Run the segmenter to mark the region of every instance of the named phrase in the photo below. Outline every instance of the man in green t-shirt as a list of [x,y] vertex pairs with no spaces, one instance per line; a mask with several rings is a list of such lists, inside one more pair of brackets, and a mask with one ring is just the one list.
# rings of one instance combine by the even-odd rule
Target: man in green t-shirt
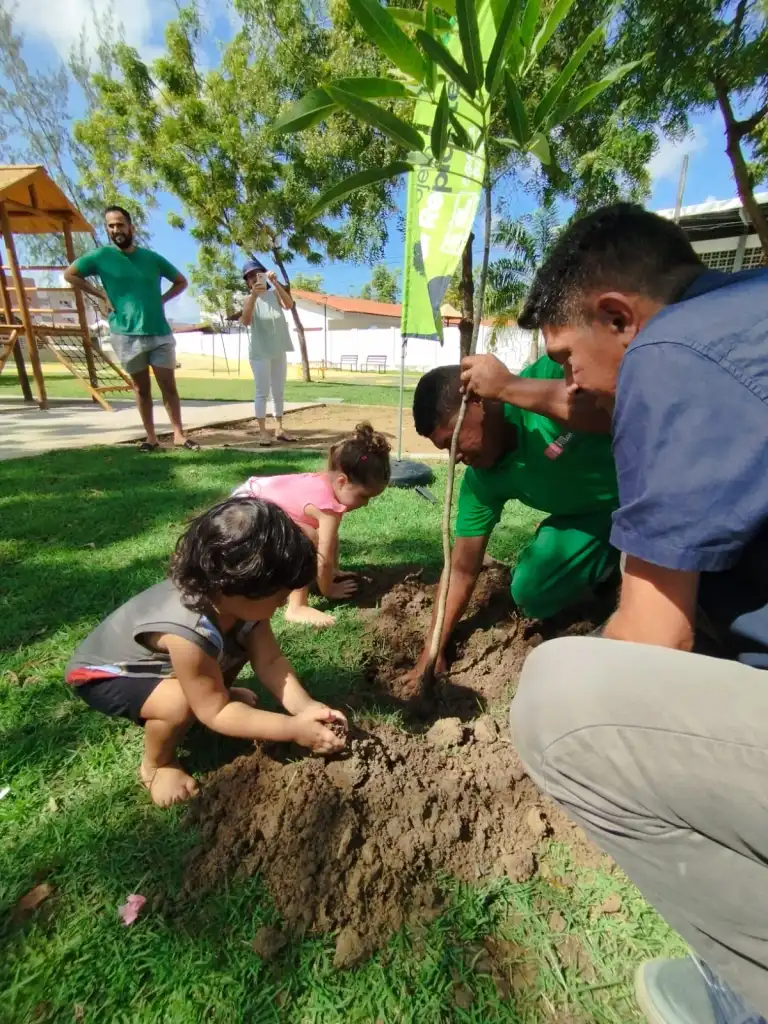
[[[523,615],[545,619],[586,597],[618,568],[620,554],[609,545],[612,512],[617,508],[617,484],[611,450],[609,414],[595,407],[591,400],[568,387],[562,367],[545,356],[515,376],[493,355],[467,358],[461,366],[442,366],[421,377],[414,394],[413,409],[416,430],[442,450],[449,450],[464,385],[472,395],[459,438],[457,459],[467,465],[459,493],[450,584],[438,671],[445,671],[445,646],[469,602],[483,564],[487,544],[507,502],[514,499],[548,514],[532,539],[521,551],[513,572],[510,594]],[[414,673],[419,676],[428,662],[429,636]]]
[[[133,380],[137,404],[146,433],[146,440],[138,447],[141,452],[154,452],[159,446],[154,424],[150,366],[159,385],[173,430],[174,444],[190,450],[200,450],[197,443],[185,437],[182,426],[180,402],[175,380],[175,341],[164,311],[165,304],[186,289],[188,281],[168,260],[151,250],[135,245],[131,216],[122,207],[112,206],[105,211],[105,228],[112,244],[90,251],[70,265],[64,273],[64,278],[71,286],[97,298],[108,310],[112,344],[124,368]],[[86,279],[93,276],[100,277],[103,289],[89,283]],[[162,292],[162,279],[171,281],[171,287]]]

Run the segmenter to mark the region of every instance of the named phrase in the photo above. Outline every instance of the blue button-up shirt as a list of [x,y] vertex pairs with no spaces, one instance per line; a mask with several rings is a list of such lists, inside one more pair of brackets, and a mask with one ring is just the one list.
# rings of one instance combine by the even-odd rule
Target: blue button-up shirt
[[[611,542],[621,550],[653,564],[673,569],[718,574],[702,582],[702,593],[718,605],[718,594],[729,594],[727,615],[732,632],[743,637],[745,627],[760,648],[768,649],[768,269],[731,274],[703,272],[676,303],[669,305],[649,321],[627,350],[620,369],[615,407],[613,451],[618,475],[620,507],[614,515]],[[749,612],[752,624],[735,622]],[[757,608],[762,609],[760,623],[753,622]]]

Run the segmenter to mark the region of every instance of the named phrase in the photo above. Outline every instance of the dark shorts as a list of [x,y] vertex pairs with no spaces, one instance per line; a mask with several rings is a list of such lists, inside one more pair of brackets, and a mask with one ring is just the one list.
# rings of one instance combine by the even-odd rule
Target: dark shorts
[[126,718],[138,725],[143,726],[146,720],[141,716],[141,709],[148,698],[164,677],[145,675],[109,677],[71,686],[72,690],[82,698],[88,706],[109,716]]

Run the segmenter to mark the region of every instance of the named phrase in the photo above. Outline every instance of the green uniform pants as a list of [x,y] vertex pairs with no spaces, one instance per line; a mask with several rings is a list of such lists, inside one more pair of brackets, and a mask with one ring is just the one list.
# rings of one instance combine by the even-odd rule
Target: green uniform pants
[[609,544],[611,521],[611,511],[565,516],[552,515],[541,523],[533,539],[521,552],[512,576],[511,593],[518,608],[528,617],[542,619],[550,617],[578,601],[588,598],[595,586],[607,578],[619,563],[620,553]]

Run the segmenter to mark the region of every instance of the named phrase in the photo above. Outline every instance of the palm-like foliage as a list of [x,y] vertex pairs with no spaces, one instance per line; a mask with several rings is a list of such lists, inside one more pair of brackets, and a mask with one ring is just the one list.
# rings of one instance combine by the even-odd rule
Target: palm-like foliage
[[[486,311],[493,319],[488,348],[495,349],[502,331],[515,323],[536,270],[546,258],[556,238],[559,228],[556,210],[553,201],[546,201],[533,213],[514,220],[506,219],[499,222],[495,227],[492,238],[492,246],[506,249],[507,253],[489,263],[486,299]],[[532,360],[539,347],[535,337],[532,342]]]

